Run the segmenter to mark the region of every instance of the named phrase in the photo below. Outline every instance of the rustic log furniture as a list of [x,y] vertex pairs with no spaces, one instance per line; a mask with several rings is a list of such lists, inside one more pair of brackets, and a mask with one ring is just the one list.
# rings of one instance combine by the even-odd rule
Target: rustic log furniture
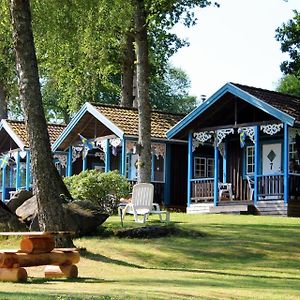
[[75,248],[55,248],[54,236],[60,236],[74,234],[71,232],[1,232],[0,236],[22,236],[22,239],[20,243],[20,249],[16,250],[0,250],[0,281],[25,282],[27,281],[27,272],[25,267],[40,266],[45,265],[45,278],[51,278],[65,277],[68,278],[77,278],[78,274],[78,269],[75,264],[79,262],[80,256],[78,250]]

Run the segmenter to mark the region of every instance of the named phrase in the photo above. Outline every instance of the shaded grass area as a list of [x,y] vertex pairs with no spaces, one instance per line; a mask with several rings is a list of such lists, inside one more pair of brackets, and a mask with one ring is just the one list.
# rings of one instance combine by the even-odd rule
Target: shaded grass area
[[[190,215],[175,213],[171,215],[172,223],[166,226],[158,223],[153,216],[147,226],[161,226],[171,231],[165,236],[158,238],[119,238],[117,232],[139,230],[142,225],[135,224],[129,217],[122,228],[118,217],[112,217],[105,223],[106,229],[101,229],[96,236],[81,238],[75,241],[76,246],[86,248],[81,254],[82,258],[79,267],[80,278],[73,280],[54,280],[37,278],[43,275],[42,268],[28,268],[29,275],[34,277],[26,284],[0,283],[0,299],[200,299],[300,299],[300,220],[295,218],[225,215]],[[0,240],[1,248],[11,248],[17,240]]]

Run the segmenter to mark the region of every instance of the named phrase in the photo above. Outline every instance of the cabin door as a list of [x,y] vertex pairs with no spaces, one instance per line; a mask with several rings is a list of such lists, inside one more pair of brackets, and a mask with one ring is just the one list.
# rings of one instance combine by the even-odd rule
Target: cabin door
[[269,174],[281,173],[282,159],[282,147],[281,143],[274,143],[272,144],[263,144],[262,149],[262,175]]

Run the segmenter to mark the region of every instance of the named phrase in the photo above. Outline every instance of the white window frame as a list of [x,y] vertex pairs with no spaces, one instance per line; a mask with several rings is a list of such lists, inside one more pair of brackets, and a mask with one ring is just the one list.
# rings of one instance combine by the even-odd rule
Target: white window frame
[[[214,158],[199,156],[195,156],[193,160],[193,178],[197,179],[198,178],[213,178],[214,176]],[[202,174],[196,173],[201,169],[197,169],[196,167],[198,163],[199,166],[198,162],[199,162],[202,161],[202,163],[200,163],[200,166],[204,166],[204,173]],[[212,171],[211,169],[212,174],[209,175],[213,175],[212,176],[208,176],[209,174],[209,170],[208,169],[209,165],[212,166]]]
[[[246,146],[245,163],[245,174],[248,175],[254,175],[255,169],[255,146],[253,145],[249,146]],[[250,148],[252,151],[252,162],[253,163],[249,164],[249,156],[250,158],[249,152]],[[252,171],[253,172],[249,172],[249,167],[251,167]]]

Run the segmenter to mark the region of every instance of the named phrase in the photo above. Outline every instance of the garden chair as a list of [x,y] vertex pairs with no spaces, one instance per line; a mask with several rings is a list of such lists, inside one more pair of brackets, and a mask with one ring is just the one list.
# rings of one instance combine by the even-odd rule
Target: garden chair
[[[133,190],[132,195],[131,202],[127,204],[124,208],[119,207],[119,211],[121,215],[122,221],[124,220],[126,214],[133,214],[135,222],[141,223],[145,223],[150,213],[151,214],[158,214],[161,222],[163,221],[162,216],[164,213],[166,216],[165,221],[169,221],[169,212],[160,210],[160,206],[156,203],[153,203],[154,191],[154,185],[147,183],[141,183],[133,186]],[[139,219],[139,215],[141,215],[143,219]]]
[[228,196],[228,198],[231,202],[233,199],[232,184],[230,183],[220,183],[219,181],[218,186],[219,196],[219,200],[221,200],[225,194],[225,196]]
[[249,197],[251,201],[253,200],[254,188],[254,180],[253,180],[248,176],[246,176],[248,185],[249,193]]

